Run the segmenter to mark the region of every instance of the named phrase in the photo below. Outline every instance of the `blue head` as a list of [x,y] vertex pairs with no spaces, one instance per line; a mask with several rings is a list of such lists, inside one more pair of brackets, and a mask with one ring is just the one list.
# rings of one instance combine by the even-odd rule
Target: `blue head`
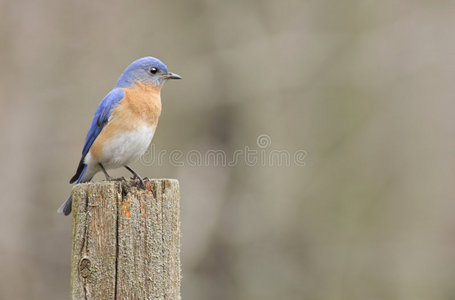
[[145,57],[137,60],[132,63],[128,66],[120,77],[116,85],[116,87],[122,88],[131,87],[139,82],[146,84],[153,84],[156,86],[161,87],[167,79],[182,79],[178,74],[172,73],[168,71],[167,66],[158,59],[153,57]]

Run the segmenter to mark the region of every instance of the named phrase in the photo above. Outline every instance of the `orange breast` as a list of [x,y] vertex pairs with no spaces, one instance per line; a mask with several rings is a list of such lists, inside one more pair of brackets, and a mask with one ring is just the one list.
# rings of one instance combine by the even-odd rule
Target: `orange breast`
[[151,84],[146,84],[138,83],[134,88],[125,88],[125,98],[120,103],[115,113],[118,113],[134,120],[141,120],[151,125],[156,126],[161,112],[161,99],[160,94],[161,88]]
[[90,152],[94,158],[100,161],[103,154],[103,148],[106,142],[118,134],[129,131],[133,131],[140,127],[145,125],[154,126],[158,125],[158,120],[161,113],[161,106],[160,87],[150,84],[144,84],[140,83],[132,88],[124,88],[125,92],[125,96],[114,110],[111,115],[108,122],[98,136],[90,148]]

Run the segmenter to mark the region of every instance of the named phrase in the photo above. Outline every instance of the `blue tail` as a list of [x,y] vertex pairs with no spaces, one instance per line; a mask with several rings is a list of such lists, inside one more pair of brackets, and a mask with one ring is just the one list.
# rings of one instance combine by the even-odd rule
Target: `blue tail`
[[59,213],[63,213],[66,216],[70,214],[72,210],[72,192],[69,197],[61,206],[58,210],[57,212]]
[[[63,213],[66,216],[70,214],[72,210],[72,192],[69,197],[60,207],[57,212],[59,213]],[[87,165],[84,164],[83,167],[82,171],[81,171],[79,176],[76,182],[76,184],[83,182],[86,182],[91,180],[91,178],[84,180],[85,181],[82,180],[85,172],[87,168]]]

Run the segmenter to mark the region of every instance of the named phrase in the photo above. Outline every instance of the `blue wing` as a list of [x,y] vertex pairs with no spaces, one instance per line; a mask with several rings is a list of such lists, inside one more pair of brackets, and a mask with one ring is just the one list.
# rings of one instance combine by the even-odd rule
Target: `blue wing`
[[85,166],[84,164],[84,160],[91,146],[104,127],[108,120],[113,110],[124,97],[126,92],[122,89],[117,88],[109,92],[101,102],[96,111],[91,125],[86,138],[82,153],[81,159],[75,175],[71,178],[70,183],[72,183],[79,179],[79,178],[82,173]]

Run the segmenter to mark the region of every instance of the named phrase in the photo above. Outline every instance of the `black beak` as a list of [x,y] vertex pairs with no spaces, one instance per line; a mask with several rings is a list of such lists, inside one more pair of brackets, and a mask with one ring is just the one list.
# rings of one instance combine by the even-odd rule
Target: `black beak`
[[179,75],[171,72],[169,72],[163,76],[167,79],[181,79],[183,78]]

